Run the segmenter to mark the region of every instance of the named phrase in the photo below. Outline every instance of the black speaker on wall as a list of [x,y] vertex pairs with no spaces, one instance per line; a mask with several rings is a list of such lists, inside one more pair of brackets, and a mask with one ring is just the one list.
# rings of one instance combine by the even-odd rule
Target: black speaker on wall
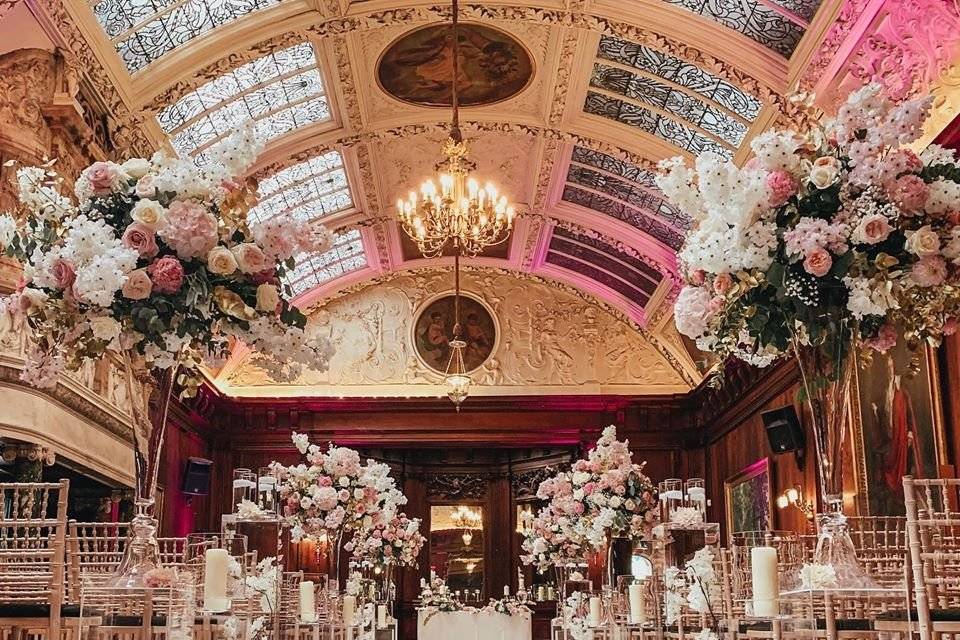
[[793,405],[789,405],[762,413],[761,417],[764,423],[771,451],[775,454],[791,452],[799,452],[802,456],[805,446],[805,438],[804,431]]
[[191,457],[187,460],[184,472],[182,487],[182,492],[192,496],[204,496],[209,494],[210,482],[213,461],[195,457]]

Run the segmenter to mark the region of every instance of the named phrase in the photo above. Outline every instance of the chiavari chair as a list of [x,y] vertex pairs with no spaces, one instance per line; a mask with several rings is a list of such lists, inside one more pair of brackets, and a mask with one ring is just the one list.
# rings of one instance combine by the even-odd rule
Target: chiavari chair
[[903,480],[910,567],[913,579],[917,623],[921,640],[929,640],[935,635],[960,633],[960,506],[960,479],[916,479],[906,475]]
[[29,635],[44,635],[49,640],[59,640],[61,631],[65,590],[65,551],[69,481],[63,480],[56,483],[0,483],[0,607],[0,636],[13,640],[25,639]]

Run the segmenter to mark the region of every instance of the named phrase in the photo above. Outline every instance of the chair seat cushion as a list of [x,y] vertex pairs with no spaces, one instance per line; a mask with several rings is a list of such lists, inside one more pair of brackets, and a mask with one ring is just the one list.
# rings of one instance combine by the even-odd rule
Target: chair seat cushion
[[[871,621],[866,619],[844,618],[840,618],[835,621],[837,631],[868,631],[872,630]],[[772,623],[769,621],[755,621],[757,622],[745,623],[741,622],[739,628],[741,634],[752,631],[757,632],[768,632],[772,630]],[[827,626],[825,618],[818,618],[816,621],[816,626],[818,630],[825,630]]]
[[[906,621],[909,614],[909,621],[916,622],[918,619],[917,609],[913,608],[909,610],[895,610],[884,612],[876,616],[877,621]],[[960,622],[960,608],[945,608],[941,609],[930,609],[931,622]]]

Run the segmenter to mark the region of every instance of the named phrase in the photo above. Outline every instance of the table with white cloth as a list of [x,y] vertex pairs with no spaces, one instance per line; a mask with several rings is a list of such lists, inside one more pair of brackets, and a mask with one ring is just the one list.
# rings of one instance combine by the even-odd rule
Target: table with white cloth
[[491,611],[473,610],[450,612],[442,612],[429,609],[418,609],[417,636],[418,640],[532,640],[532,623],[530,613],[510,616]]

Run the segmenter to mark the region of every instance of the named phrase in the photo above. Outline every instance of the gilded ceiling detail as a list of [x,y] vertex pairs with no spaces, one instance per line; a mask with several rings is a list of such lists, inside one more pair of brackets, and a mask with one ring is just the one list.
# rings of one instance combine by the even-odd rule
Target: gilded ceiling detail
[[[499,338],[492,355],[473,376],[487,394],[532,393],[540,390],[570,393],[624,392],[669,393],[688,389],[693,381],[685,368],[651,338],[611,312],[571,291],[537,279],[521,278],[502,272],[471,271],[464,277],[464,290],[484,300],[497,318]],[[378,281],[378,287],[366,282],[310,310],[310,330],[329,335],[337,348],[328,373],[308,373],[291,386],[300,393],[312,395],[427,395],[437,393],[435,386],[441,379],[416,356],[412,343],[412,324],[420,307],[453,285],[450,271],[426,270],[396,274]],[[278,386],[253,364],[245,362],[231,369],[223,383],[236,394],[256,393],[249,388],[269,387],[272,395]]]

